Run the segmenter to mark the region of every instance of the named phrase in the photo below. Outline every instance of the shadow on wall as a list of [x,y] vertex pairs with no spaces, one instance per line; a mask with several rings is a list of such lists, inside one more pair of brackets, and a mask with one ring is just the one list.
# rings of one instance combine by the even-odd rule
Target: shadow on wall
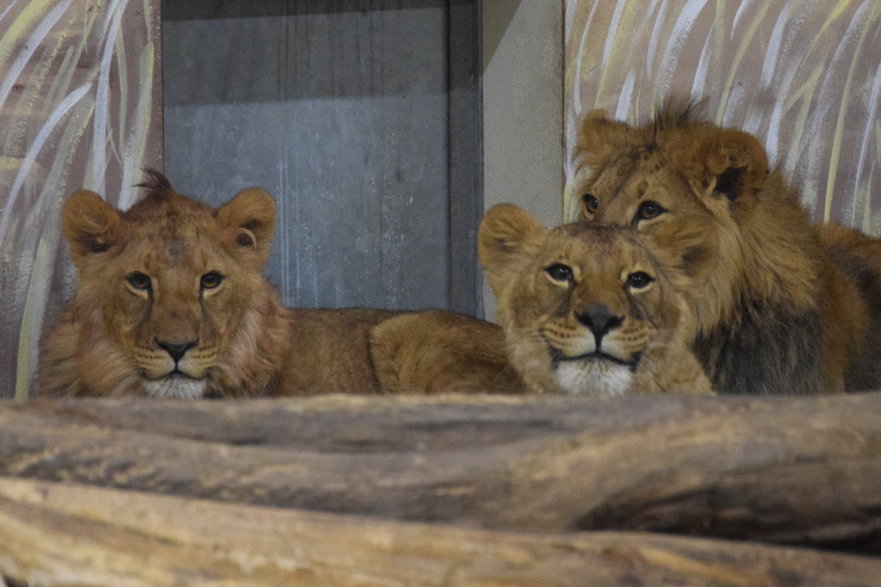
[[483,44],[483,69],[484,73],[500,45],[507,30],[523,0],[484,0],[485,12],[492,11],[492,19],[484,19]]

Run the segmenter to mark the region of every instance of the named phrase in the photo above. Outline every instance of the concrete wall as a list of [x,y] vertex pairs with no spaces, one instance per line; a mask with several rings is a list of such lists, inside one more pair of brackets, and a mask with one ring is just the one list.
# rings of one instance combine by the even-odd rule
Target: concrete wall
[[166,171],[177,190],[219,206],[245,185],[259,185],[277,197],[277,230],[266,273],[280,288],[286,305],[301,307],[365,306],[393,309],[446,308],[476,315],[483,310],[475,253],[474,229],[481,216],[479,78],[478,0],[450,3],[443,0],[340,0],[333,2],[270,0],[163,0]]
[[[556,0],[485,0],[483,4],[483,102],[484,124],[484,200],[486,210],[497,203],[510,202],[523,206],[548,226],[559,224],[563,219],[563,146],[562,135],[563,113],[563,2]],[[495,304],[491,292],[485,287],[486,317],[494,318]]]

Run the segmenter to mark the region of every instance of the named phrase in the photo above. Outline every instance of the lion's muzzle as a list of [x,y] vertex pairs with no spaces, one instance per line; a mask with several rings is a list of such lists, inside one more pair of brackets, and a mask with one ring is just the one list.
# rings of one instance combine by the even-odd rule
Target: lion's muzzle
[[155,344],[161,349],[167,352],[174,362],[177,365],[189,349],[195,348],[198,344],[198,339],[195,340],[187,341],[181,343],[177,343],[165,341],[155,340]]
[[585,312],[575,313],[575,318],[592,332],[596,340],[596,346],[598,350],[601,346],[603,337],[611,331],[620,327],[624,321],[623,317],[612,312],[607,305],[600,303],[591,303]]

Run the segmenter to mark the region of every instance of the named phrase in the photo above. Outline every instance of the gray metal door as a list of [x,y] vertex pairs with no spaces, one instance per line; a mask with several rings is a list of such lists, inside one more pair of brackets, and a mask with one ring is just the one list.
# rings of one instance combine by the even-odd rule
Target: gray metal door
[[163,9],[165,171],[179,191],[219,205],[244,186],[259,185],[275,195],[279,204],[278,228],[268,271],[289,305],[313,307],[450,308],[469,313],[481,312],[473,237],[481,213],[478,9],[476,2],[432,0],[260,0],[164,0]]

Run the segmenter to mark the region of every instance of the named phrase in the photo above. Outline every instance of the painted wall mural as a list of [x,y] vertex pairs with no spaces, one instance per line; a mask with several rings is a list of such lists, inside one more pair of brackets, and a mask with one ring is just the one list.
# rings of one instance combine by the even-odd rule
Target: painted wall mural
[[143,166],[161,165],[161,92],[159,60],[159,0],[5,0],[0,3],[0,346],[0,397],[26,397],[33,388],[41,332],[50,325],[73,289],[74,273],[60,230],[60,209],[66,196],[82,186],[96,191],[116,206],[129,207]]
[[[800,192],[801,199],[818,221],[836,221],[879,235],[881,230],[881,2],[873,0],[566,0],[565,133],[569,165],[567,177],[572,178],[571,152],[578,119],[593,108],[604,108],[617,119],[637,124],[649,119],[654,105],[670,94],[705,99],[704,114],[715,123],[748,131],[763,140],[772,163],[779,166]],[[566,218],[572,218],[578,201],[567,193],[565,204]]]

